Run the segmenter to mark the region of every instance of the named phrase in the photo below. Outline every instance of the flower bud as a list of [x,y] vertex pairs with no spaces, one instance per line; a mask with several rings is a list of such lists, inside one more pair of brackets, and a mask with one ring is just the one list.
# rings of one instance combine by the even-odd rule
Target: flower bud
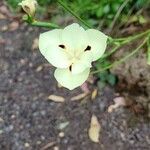
[[37,1],[35,0],[23,0],[22,2],[17,5],[20,5],[25,12],[30,16],[34,16],[35,14],[37,3]]

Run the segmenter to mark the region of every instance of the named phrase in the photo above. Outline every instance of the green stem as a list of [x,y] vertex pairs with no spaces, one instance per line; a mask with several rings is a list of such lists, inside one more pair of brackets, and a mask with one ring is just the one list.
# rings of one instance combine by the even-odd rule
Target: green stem
[[83,24],[88,28],[91,28],[91,26],[82,19],[73,11],[67,6],[66,5],[65,3],[60,0],[58,0],[58,2],[64,9],[70,13],[75,17]]
[[46,22],[34,21],[30,23],[32,26],[44,27],[49,28],[59,28],[59,26],[57,24]]
[[139,38],[149,33],[150,33],[150,29],[146,30],[146,31],[135,35],[122,38],[113,39],[113,42],[125,41],[128,40],[129,41],[130,40],[134,40]]
[[115,47],[110,51],[102,56],[101,59],[105,59],[106,58],[112,54],[117,50],[119,50],[117,49],[121,46],[119,45],[118,45]]
[[[101,59],[105,59],[106,58],[112,54],[122,46],[137,39],[145,35],[150,33],[150,30],[148,30],[146,31],[136,35],[125,38],[124,37],[124,41],[117,44],[120,44],[115,47],[110,51],[102,56]],[[114,39],[113,41],[115,41]]]
[[147,48],[147,64],[150,65],[150,34],[148,35]]
[[133,51],[124,57],[117,61],[116,61],[113,63],[104,68],[96,70],[96,71],[91,72],[91,74],[95,74],[106,70],[111,68],[112,67],[113,67],[123,62],[124,62],[129,58],[139,51],[147,41],[148,39],[149,38],[145,38],[145,40],[139,45],[141,46],[139,46]]

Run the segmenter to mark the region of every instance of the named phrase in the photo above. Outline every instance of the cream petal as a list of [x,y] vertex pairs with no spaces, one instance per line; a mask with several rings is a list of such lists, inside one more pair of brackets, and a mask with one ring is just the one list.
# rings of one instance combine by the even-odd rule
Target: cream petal
[[75,74],[75,75],[71,73],[69,69],[61,69],[57,68],[55,71],[54,75],[57,81],[63,86],[71,90],[72,90],[77,87],[81,85],[86,81],[88,77],[90,72],[90,68],[88,68],[83,72],[79,74]]
[[45,50],[44,56],[47,60],[47,61],[53,65],[54,66],[60,68],[67,68],[72,64],[70,60],[69,61],[68,56],[65,51],[58,47],[52,46],[50,46],[46,52]]
[[73,74],[77,74],[82,72],[86,69],[91,67],[92,58],[91,53],[90,51],[87,51],[83,53],[80,59],[80,60],[73,64],[72,65],[72,72]]
[[61,35],[62,31],[61,29],[56,29],[51,31],[50,31],[40,34],[39,43],[39,47],[40,51],[42,54],[48,61],[49,62],[54,66],[60,68],[65,68],[69,67],[70,63],[69,59],[68,61],[68,56],[66,52],[65,53],[65,49],[63,49],[58,45],[62,45],[61,39]]
[[93,61],[94,61],[100,58],[104,53],[106,49],[107,43],[107,39],[108,37],[103,33],[97,30],[93,29],[89,29],[86,31],[89,39],[89,41],[88,45],[91,46],[91,52],[93,56]]
[[53,29],[55,30],[48,31],[41,34],[40,33],[39,43],[39,47],[41,51],[41,53],[44,53],[45,52],[45,48],[46,49],[51,45],[58,45],[63,43],[61,43],[62,41],[61,42],[62,29]]
[[73,54],[76,51],[81,52],[85,51],[83,50],[86,49],[88,40],[86,32],[83,28],[76,23],[74,23],[64,28],[62,35],[62,39],[63,43],[68,47],[66,48],[70,50],[68,51],[72,51]]

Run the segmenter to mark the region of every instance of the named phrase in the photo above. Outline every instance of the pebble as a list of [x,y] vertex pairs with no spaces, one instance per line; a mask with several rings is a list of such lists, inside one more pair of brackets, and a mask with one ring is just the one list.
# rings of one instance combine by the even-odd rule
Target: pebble
[[56,146],[52,149],[55,150],[59,150],[59,148],[60,147]]
[[45,116],[46,115],[46,111],[42,110],[44,111],[39,112],[41,113],[41,115]]
[[3,123],[4,121],[0,116],[0,123]]
[[65,136],[64,132],[60,132],[59,135],[60,138],[63,138]]
[[11,119],[15,119],[17,117],[15,115],[11,115]]
[[10,125],[6,127],[5,130],[7,132],[9,132],[13,130],[14,128],[14,126],[12,125]]
[[0,130],[0,134],[4,133],[3,132],[3,130]]
[[25,143],[24,145],[26,148],[30,147],[30,144],[29,143]]
[[42,134],[41,136],[41,139],[44,140],[45,140],[45,138]]
[[40,141],[37,141],[36,144],[39,145],[43,142]]

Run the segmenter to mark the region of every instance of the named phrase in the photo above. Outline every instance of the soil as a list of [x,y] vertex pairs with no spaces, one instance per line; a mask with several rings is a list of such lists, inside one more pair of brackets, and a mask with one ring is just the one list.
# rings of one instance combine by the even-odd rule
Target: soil
[[[77,88],[76,90],[70,91],[63,88],[59,88],[53,75],[54,68],[50,66],[40,53],[38,48],[32,50],[33,40],[37,38],[42,31],[37,28],[32,28],[24,24],[19,25],[19,27],[14,30],[7,28],[12,22],[12,20],[8,18],[0,19],[0,98],[0,150],[79,150],[149,150],[150,144],[150,123],[146,108],[142,105],[142,101],[138,102],[137,97],[141,97],[147,107],[150,100],[149,101],[149,86],[150,81],[148,75],[150,72],[149,68],[135,62],[137,59],[133,59],[135,67],[130,69],[130,74],[133,70],[144,73],[144,70],[149,71],[141,77],[141,75],[132,73],[133,76],[142,79],[143,83],[146,87],[144,91],[148,94],[144,94],[143,90],[137,95],[129,92],[129,89],[124,92],[120,93],[125,95],[134,101],[135,103],[130,108],[119,107],[111,113],[108,113],[107,109],[113,102],[114,97],[116,97],[117,87],[123,87],[122,92],[125,87],[125,83],[123,82],[123,78],[126,82],[131,77],[128,70],[126,74],[124,69],[124,71],[115,72],[121,80],[120,81],[116,88],[107,86],[102,90],[98,90],[98,95],[94,101],[89,97],[81,101],[75,101],[77,102],[70,101],[71,97],[82,93],[81,89]],[[91,141],[88,136],[88,131],[92,114],[97,116],[101,126],[100,141],[98,144]],[[52,94],[62,96],[66,99],[64,103],[56,103],[48,100],[48,96]],[[141,62],[146,57],[142,55],[138,60]],[[144,111],[134,111],[137,107]],[[127,62],[129,67],[133,63]],[[136,85],[135,82],[131,84]],[[38,68],[42,65],[41,69]]]

